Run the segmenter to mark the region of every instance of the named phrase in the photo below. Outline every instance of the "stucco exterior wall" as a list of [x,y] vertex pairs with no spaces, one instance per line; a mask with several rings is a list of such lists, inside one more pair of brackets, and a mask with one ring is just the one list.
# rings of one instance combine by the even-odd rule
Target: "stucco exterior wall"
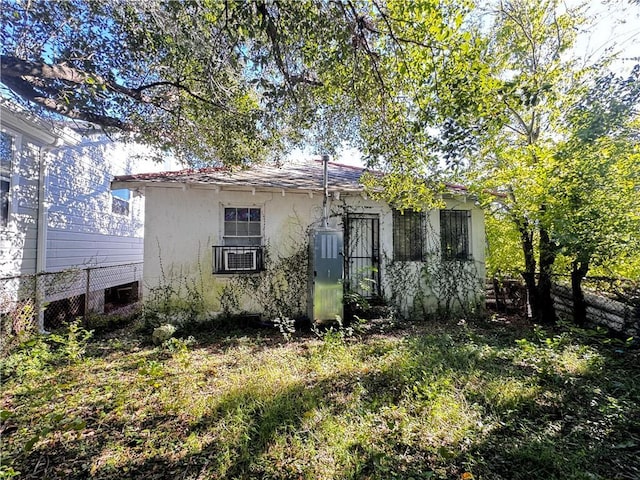
[[[202,284],[207,304],[212,310],[218,310],[220,290],[230,276],[213,274],[213,245],[222,245],[224,207],[258,207],[262,208],[263,230],[263,244],[268,245],[271,256],[285,256],[292,253],[302,242],[306,242],[308,227],[322,218],[322,198],[316,195],[312,198],[307,194],[298,194],[271,192],[219,192],[209,188],[168,188],[154,186],[145,188],[146,204],[145,241],[144,256],[145,268],[144,281],[145,295],[149,295],[150,289],[167,284],[177,285],[187,279]],[[337,219],[333,218],[331,223],[336,224]]]
[[[221,190],[212,186],[151,184],[145,187],[146,202],[144,246],[144,294],[147,300],[153,297],[153,290],[160,286],[170,286],[172,290],[186,293],[188,283],[201,289],[208,311],[221,310],[220,297],[223,288],[234,276],[230,274],[213,274],[213,245],[222,245],[224,207],[258,207],[262,209],[263,244],[267,246],[270,256],[285,257],[306,246],[310,229],[322,224],[323,196],[317,193],[283,191],[239,191]],[[403,268],[420,276],[421,262],[393,262],[393,215],[390,207],[358,193],[331,194],[328,205],[330,227],[343,228],[343,215],[347,212],[354,214],[375,214],[379,216],[379,231],[381,255],[380,266],[384,296],[389,297],[394,293],[386,274],[401,263]],[[484,252],[485,246],[483,212],[470,201],[459,199],[446,199],[447,208],[471,211],[470,234],[470,246],[473,260],[465,267],[480,280],[484,279]],[[426,237],[427,249],[436,253],[439,247],[439,211],[430,211],[427,215],[433,234]],[[245,295],[241,300],[240,310],[261,313],[254,299]],[[405,306],[410,309],[414,303],[414,292],[403,292]],[[435,307],[438,303],[432,298],[429,305]],[[300,291],[300,296],[306,296],[307,291]]]

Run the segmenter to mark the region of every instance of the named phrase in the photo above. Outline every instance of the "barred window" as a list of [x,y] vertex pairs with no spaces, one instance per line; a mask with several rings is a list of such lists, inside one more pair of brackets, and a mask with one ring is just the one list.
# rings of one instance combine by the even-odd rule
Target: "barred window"
[[423,261],[424,243],[424,213],[408,209],[403,212],[396,210],[393,211],[393,236],[394,260],[399,261]]
[[441,245],[442,258],[446,260],[467,260],[471,258],[469,235],[470,211],[464,210],[440,210],[440,223]]

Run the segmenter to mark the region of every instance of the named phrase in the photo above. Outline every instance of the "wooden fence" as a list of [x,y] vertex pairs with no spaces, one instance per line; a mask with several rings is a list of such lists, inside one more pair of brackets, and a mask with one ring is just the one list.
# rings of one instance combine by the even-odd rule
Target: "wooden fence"
[[[593,290],[585,288],[584,293],[587,310],[587,317],[588,327],[603,326],[618,334],[634,337],[640,336],[640,292],[636,290],[628,295],[622,295]],[[499,312],[519,314],[524,316],[528,314],[526,289],[520,279],[488,279],[486,285],[486,294],[487,308]],[[553,284],[552,292],[555,309],[560,318],[572,319],[573,313],[573,304],[571,286],[558,281]]]
[[[584,291],[588,326],[603,326],[623,335],[637,337],[640,332],[640,303],[625,302],[611,296],[599,293]],[[554,284],[552,292],[555,308],[558,315],[565,318],[571,319],[573,315],[573,304],[571,287],[563,284]]]

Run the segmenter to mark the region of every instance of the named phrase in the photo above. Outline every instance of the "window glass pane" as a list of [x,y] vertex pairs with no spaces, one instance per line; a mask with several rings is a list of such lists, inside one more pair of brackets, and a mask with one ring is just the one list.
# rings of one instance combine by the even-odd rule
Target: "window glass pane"
[[[260,208],[239,208],[229,207],[224,210],[225,219],[224,226],[224,239],[225,245],[234,246],[260,245],[262,243],[261,239],[262,231],[262,216]],[[237,239],[232,238],[237,237]]]
[[8,220],[9,202],[9,191],[10,183],[4,180],[0,180],[0,225],[6,225]]
[[236,227],[236,223],[234,222],[225,222],[224,227],[224,235],[227,236],[236,236],[237,232]]
[[112,212],[121,215],[129,215],[129,202],[116,197],[112,198]]
[[441,231],[441,248],[443,258],[464,260],[470,258],[469,241],[469,212],[452,210],[452,211],[440,211]]
[[252,236],[260,236],[261,234],[261,227],[260,223],[252,222],[250,223],[249,224],[249,235]]
[[112,192],[112,196],[120,199],[128,201],[130,198],[130,191],[127,189],[119,189],[117,190],[113,190]]
[[239,236],[248,236],[249,232],[248,231],[248,223],[246,222],[242,223],[238,222],[237,225],[237,230],[236,235]]
[[244,244],[250,246],[260,246],[261,244],[261,238],[259,237],[246,237],[248,238],[244,239]]
[[236,219],[236,209],[234,208],[225,208],[225,214],[224,212],[226,222],[231,221],[235,221]]
[[11,167],[13,138],[8,134],[4,132],[0,132],[0,176],[6,179],[10,178]]
[[409,210],[405,210],[404,214],[395,209],[393,219],[394,259],[401,261],[422,261],[423,248],[422,213]]
[[239,221],[243,221],[245,222],[249,220],[249,209],[247,208],[238,208],[237,211],[237,220]]

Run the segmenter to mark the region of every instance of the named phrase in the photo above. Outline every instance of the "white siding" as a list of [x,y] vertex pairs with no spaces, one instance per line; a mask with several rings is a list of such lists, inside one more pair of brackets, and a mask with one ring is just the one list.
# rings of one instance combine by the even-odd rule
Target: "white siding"
[[15,125],[6,126],[6,118],[3,118],[2,129],[14,138],[10,194],[9,217],[6,227],[0,226],[0,277],[6,277],[24,274],[35,274],[36,266],[37,232],[40,147],[42,143],[17,129]]
[[138,237],[131,237],[78,232],[54,229],[49,229],[47,241],[47,250],[48,254],[46,270],[50,272],[63,270],[68,268],[90,266],[110,266],[119,264],[143,262],[143,239]]
[[143,199],[139,196],[131,196],[130,209],[128,216],[112,213],[112,198],[110,183],[114,175],[129,173],[136,162],[136,147],[106,140],[93,141],[89,139],[77,146],[60,152],[50,166],[47,186],[48,196],[47,271],[57,271],[85,266],[108,265],[138,262],[143,261]]
[[[110,184],[113,176],[162,169],[150,157],[150,151],[144,146],[112,140],[103,136],[82,138],[70,130],[64,132],[54,131],[51,125],[3,103],[0,117],[2,130],[14,138],[11,177],[9,217],[6,227],[0,225],[0,308],[5,297],[10,300],[33,294],[34,277],[13,278],[41,272],[47,302],[85,292],[86,286],[86,267],[92,267],[90,287],[91,291],[140,280],[142,272],[141,265],[126,265],[143,261],[143,230],[144,198],[140,195],[131,195],[128,215],[113,214]],[[38,233],[40,219],[45,228]],[[69,289],[61,288],[68,283]]]

